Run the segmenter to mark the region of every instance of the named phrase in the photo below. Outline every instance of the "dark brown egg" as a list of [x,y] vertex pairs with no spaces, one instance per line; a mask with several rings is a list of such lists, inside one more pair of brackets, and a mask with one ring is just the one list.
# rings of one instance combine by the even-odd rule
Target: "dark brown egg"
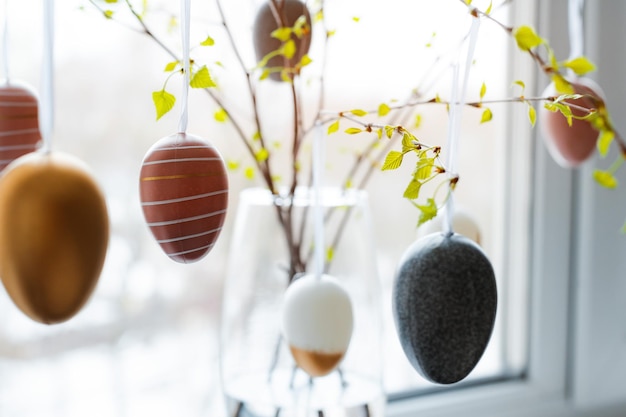
[[[278,7],[275,11],[270,0],[265,2],[258,11],[254,23],[253,31],[254,45],[257,61],[260,62],[265,56],[281,47],[282,41],[272,37],[271,33],[279,27],[279,22],[282,23],[281,27],[292,27],[301,16],[305,16],[307,29],[305,34],[299,38],[293,33],[290,38],[295,42],[296,48],[296,52],[292,58],[287,59],[283,56],[276,56],[271,58],[267,63],[266,68],[293,68],[309,50],[311,39],[311,18],[306,4],[299,0],[277,0],[276,3]],[[271,71],[270,78],[278,81],[282,80],[280,72]]]
[[[542,107],[539,111],[539,121],[542,131],[542,135],[549,151],[554,160],[563,167],[577,167],[589,158],[594,152],[599,133],[588,121],[573,119],[572,126],[568,126],[567,119],[559,112],[552,112]],[[588,78],[581,78],[572,83],[576,94],[585,94],[601,98],[603,97],[600,87]],[[594,108],[598,105],[589,97],[583,97],[576,100],[567,100],[567,102],[586,108]],[[559,96],[552,82],[543,92],[543,97]],[[587,113],[580,109],[572,109],[572,113],[577,116],[583,116]]]
[[202,139],[188,134],[180,133],[160,139],[148,152],[143,161],[140,176],[140,197],[144,216],[153,235],[165,253],[176,262],[187,263],[197,261],[206,255],[214,245],[219,235],[226,216],[228,200],[228,179],[224,163],[217,149]]
[[7,167],[0,179],[0,277],[11,299],[26,315],[38,322],[49,324],[65,321],[77,313],[87,301],[96,285],[105,259],[109,233],[107,209],[103,195],[82,162],[71,156],[57,153],[46,154],[32,153],[20,158]]
[[0,87],[0,170],[4,169],[10,162],[23,155],[35,151],[41,139],[38,122],[38,101],[34,94],[27,88],[21,85],[13,83],[2,83]]

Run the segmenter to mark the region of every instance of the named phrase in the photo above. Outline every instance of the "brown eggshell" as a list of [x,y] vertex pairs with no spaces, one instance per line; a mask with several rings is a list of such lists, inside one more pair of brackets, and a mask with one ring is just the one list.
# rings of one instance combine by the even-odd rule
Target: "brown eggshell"
[[[587,121],[574,119],[571,127],[567,124],[567,119],[559,112],[552,112],[542,107],[539,111],[539,121],[542,131],[542,135],[549,151],[554,160],[563,167],[577,167],[589,158],[595,150],[599,132]],[[572,83],[575,93],[591,95],[602,98],[603,94],[599,86],[587,78],[581,78]],[[591,98],[583,97],[576,100],[566,100],[570,103],[587,108],[593,108],[597,106]],[[544,91],[542,97],[559,96],[552,82]],[[577,116],[585,116],[585,112],[579,109],[572,109],[573,114]]]
[[[253,31],[254,45],[257,61],[261,61],[267,54],[278,49],[283,42],[275,38],[271,37],[271,33],[279,27],[279,22],[284,22],[283,27],[292,27],[300,16],[305,16],[309,32],[300,38],[292,34],[291,37],[294,41],[296,45],[296,52],[291,59],[287,59],[283,56],[276,56],[270,59],[267,64],[268,68],[282,67],[291,68],[295,66],[308,51],[311,43],[311,18],[306,4],[298,0],[277,0],[276,3],[278,7],[275,14],[270,0],[266,2],[259,8],[254,22]],[[277,81],[282,81],[280,72],[270,72],[270,78]]]
[[217,149],[202,139],[188,134],[179,133],[161,139],[149,150],[144,159],[140,174],[140,197],[144,216],[153,235],[165,253],[173,260],[183,263],[198,261],[207,254],[214,245],[219,235],[226,216],[228,200],[228,179],[224,163]]
[[105,259],[109,233],[107,209],[103,195],[82,162],[71,156],[59,153],[32,153],[18,159],[8,166],[0,179],[0,277],[11,299],[26,315],[38,322],[49,324],[65,321],[77,313],[87,301],[95,287]]
[[30,89],[20,84],[4,82],[0,84],[0,170],[4,169],[10,162],[25,154],[36,150],[41,139],[38,121],[38,100]]

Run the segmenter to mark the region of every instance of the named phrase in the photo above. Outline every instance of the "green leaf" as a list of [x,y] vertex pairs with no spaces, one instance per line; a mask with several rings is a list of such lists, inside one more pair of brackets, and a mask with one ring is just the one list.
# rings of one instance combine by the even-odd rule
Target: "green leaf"
[[413,150],[415,147],[414,143],[415,137],[408,132],[405,132],[402,139],[402,152],[404,153]]
[[115,3],[117,3],[117,0],[105,0],[105,2],[110,4]]
[[254,154],[257,161],[262,162],[266,161],[268,159],[269,155],[268,149],[262,148]]
[[485,123],[491,121],[493,117],[492,111],[488,108],[486,108],[483,112],[482,114],[480,124]]
[[368,114],[367,111],[359,109],[354,109],[349,112],[358,117],[360,117],[364,116]]
[[382,117],[388,114],[390,110],[390,108],[387,104],[383,103],[381,103],[378,108],[378,116]]
[[302,56],[299,63],[300,67],[304,67],[312,63],[312,60],[308,54],[306,54]]
[[271,32],[270,36],[279,40],[283,42],[287,42],[290,38],[291,37],[292,29],[288,27],[280,27]]
[[227,121],[228,119],[228,114],[226,110],[222,108],[219,108],[214,114],[214,119],[217,121],[222,123]]
[[252,140],[256,142],[261,140],[261,135],[259,131],[255,131],[253,135],[252,136]]
[[327,133],[329,135],[338,131],[340,125],[340,121],[338,118],[337,120],[330,125],[329,125]]
[[563,94],[574,94],[575,92],[573,87],[571,83],[565,79],[562,75],[558,74],[555,74],[552,76],[552,80],[554,83],[556,91]]
[[420,211],[418,222],[418,227],[432,219],[437,216],[438,210],[434,198],[428,198],[426,205],[420,205],[414,204]]
[[353,21],[358,23],[360,21],[360,17],[356,16],[352,17],[352,19]]
[[281,54],[285,56],[288,59],[292,59],[295,54],[296,50],[296,46],[295,42],[291,39],[290,39],[284,43],[280,50]]
[[387,125],[386,127],[385,125],[385,133],[388,138],[391,139],[392,136],[396,129],[394,126]]
[[350,134],[357,134],[362,132],[362,129],[354,127],[352,127],[345,130],[345,133]]
[[513,83],[521,87],[522,90],[521,91],[520,95],[522,96],[524,95],[525,87],[526,87],[524,82],[520,80],[517,80]]
[[486,85],[483,81],[480,91],[480,100],[482,101],[486,93],[487,89]]
[[488,7],[485,11],[485,14],[489,15],[491,13],[493,5],[492,1],[490,1],[490,3]]
[[193,88],[210,88],[216,86],[215,82],[213,81],[208,70],[207,66],[202,66],[199,70],[194,73],[190,81],[190,86]]
[[528,106],[528,117],[531,124],[534,127],[536,123],[536,111],[534,107],[530,104]]
[[103,14],[106,19],[112,19],[114,14],[115,13],[111,10],[105,10],[104,9]]
[[618,182],[616,178],[609,172],[596,169],[593,174],[593,178],[602,186],[609,189],[613,189],[618,186]]
[[412,200],[414,200],[418,198],[422,183],[414,179],[409,182],[409,183],[405,191],[404,192],[403,197]]
[[156,120],[158,120],[164,115],[170,111],[174,106],[176,100],[175,96],[167,92],[163,88],[163,90],[153,92],[152,95],[153,102],[155,106],[156,112]]
[[207,36],[207,37],[204,41],[199,44],[202,46],[213,46],[215,43],[214,39],[210,36]]
[[233,160],[228,159],[226,163],[227,167],[227,169],[233,171],[237,170],[240,166],[240,162]]
[[400,167],[402,163],[404,154],[400,152],[392,150],[388,153],[382,166],[382,170],[392,170],[396,169]]
[[421,126],[422,120],[422,116],[421,114],[417,114],[415,118],[414,128],[417,129]]
[[430,177],[432,172],[433,167],[435,162],[434,158],[423,158],[418,161],[416,165],[416,169],[414,174],[414,178],[418,180],[424,180]]
[[255,171],[253,167],[246,167],[244,171],[244,175],[246,179],[250,180],[254,179],[255,175]]
[[261,77],[260,75],[259,80],[263,80],[268,78],[270,75],[270,71],[267,69],[266,69],[261,73]]
[[537,35],[533,28],[523,25],[514,30],[513,35],[516,41],[519,48],[524,51],[528,51],[544,43],[546,41]]
[[174,62],[170,62],[165,66],[164,71],[166,72],[170,72],[174,70],[177,66],[180,63],[177,61],[172,61]]
[[580,76],[581,76],[596,69],[595,65],[584,56],[581,56],[576,58],[569,60],[563,63],[563,66],[570,69],[575,73]]
[[331,262],[334,258],[334,250],[332,246],[330,247],[328,247],[326,251],[326,261],[327,263]]
[[602,157],[606,156],[609,150],[610,146],[614,139],[615,135],[613,131],[605,130],[600,132],[599,138],[597,142],[597,147],[599,152]]

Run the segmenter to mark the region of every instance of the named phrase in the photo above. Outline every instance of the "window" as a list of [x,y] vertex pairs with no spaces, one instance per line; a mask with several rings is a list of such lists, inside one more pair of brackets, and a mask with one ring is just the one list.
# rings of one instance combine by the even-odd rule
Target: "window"
[[[107,263],[94,299],[80,315],[66,324],[47,328],[27,321],[2,294],[0,407],[10,416],[220,415],[222,399],[219,393],[217,331],[222,279],[230,244],[228,227],[210,256],[196,265],[179,266],[164,257],[143,224],[136,192],[139,162],[151,144],[176,130],[177,110],[155,124],[150,92],[161,87],[166,75],[160,71],[170,59],[148,39],[98,15],[87,1],[58,2],[56,73],[57,109],[55,148],[80,156],[91,165],[106,193],[113,227]],[[610,234],[620,226],[620,215],[605,207],[626,207],[625,198],[593,189],[588,166],[576,174],[555,167],[529,128],[525,112],[510,105],[493,105],[494,121],[480,126],[480,111],[465,109],[458,202],[477,218],[485,237],[484,244],[499,276],[500,304],[497,327],[488,352],[467,382],[453,387],[435,387],[420,379],[400,353],[389,317],[386,326],[387,365],[385,378],[390,395],[389,415],[400,417],[433,411],[440,415],[567,415],[570,405],[606,406],[625,401],[619,378],[626,365],[623,346],[624,331],[609,330],[608,316],[625,317],[617,299],[626,292],[618,250],[606,261],[603,254],[610,247],[624,249],[624,238]],[[449,51],[468,30],[466,14],[456,1],[423,2],[342,0],[328,6],[337,7],[334,24],[350,28],[336,34],[329,80],[329,109],[374,108],[381,102],[402,98],[424,74],[423,55],[434,61],[439,53]],[[399,255],[415,238],[416,211],[400,198],[411,170],[375,175],[369,188],[376,229],[381,279],[388,292]],[[476,97],[483,81],[491,98],[512,96],[511,81],[524,78],[528,91],[541,89],[533,64],[511,49],[511,42],[494,26],[484,21],[467,96]],[[11,2],[11,75],[37,85],[39,74],[40,17],[37,1]],[[497,11],[499,18],[512,24],[533,23],[557,45],[566,31],[560,19],[565,1],[513,3]],[[242,147],[232,141],[229,126],[207,122],[215,110],[202,94],[191,92],[190,131],[212,140],[228,157],[246,164]],[[617,14],[590,1],[587,10],[591,45],[603,77],[618,84],[622,59],[613,67],[597,59],[619,59],[602,48],[609,26],[623,32],[617,19],[626,12],[620,4]],[[423,107],[423,125],[414,133],[445,145],[445,108]],[[337,159],[330,159],[329,183],[342,177],[341,168],[352,161],[356,138],[338,138]],[[179,45],[177,30],[167,35],[171,14],[179,9],[161,1],[154,22],[170,45]],[[227,2],[229,14],[239,12],[243,26],[236,31],[244,38],[256,1]],[[199,13],[193,29],[200,38],[212,27],[211,6],[195,1],[192,7]],[[236,204],[237,190],[254,184],[239,171],[232,174],[231,208]],[[449,78],[444,76],[427,94],[448,95]],[[380,43],[369,25],[385,27],[385,36],[402,42]],[[388,201],[393,201],[393,216],[401,221],[388,226]],[[344,76],[338,71],[357,62],[360,69]],[[226,74],[221,75],[224,88],[238,88]],[[618,94],[608,90],[608,100],[624,106]],[[589,278],[596,269],[604,274],[597,283]],[[610,313],[601,308],[611,291],[615,298],[608,299]],[[217,61],[223,48],[206,57]],[[175,76],[170,84],[173,91],[180,87]],[[616,225],[605,222],[600,218],[618,218]],[[595,390],[596,378],[607,381]],[[606,243],[590,249],[589,241]],[[384,76],[392,68],[397,77]],[[455,55],[445,54],[443,64]],[[575,281],[586,291],[576,291]]]

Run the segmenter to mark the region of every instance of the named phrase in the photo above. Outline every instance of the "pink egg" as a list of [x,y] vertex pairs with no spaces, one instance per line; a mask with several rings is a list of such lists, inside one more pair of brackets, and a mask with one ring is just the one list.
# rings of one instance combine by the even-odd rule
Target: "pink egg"
[[[599,134],[588,121],[574,119],[571,127],[567,124],[567,119],[559,112],[552,112],[542,107],[539,111],[540,124],[544,141],[553,159],[563,167],[577,167],[589,158],[594,152]],[[599,86],[588,78],[581,78],[572,83],[577,94],[587,94],[602,98],[603,94]],[[588,108],[593,108],[597,106],[591,98],[583,97],[576,100],[567,100],[567,102]],[[542,97],[559,96],[552,82],[543,92]],[[572,109],[573,114],[577,116],[585,116],[585,112],[579,109]]]
[[38,102],[36,96],[27,88],[19,84],[6,83],[0,84],[0,170],[4,169],[9,163],[21,156],[36,150],[41,139],[38,122]]
[[173,260],[183,263],[198,261],[212,249],[220,233],[226,216],[228,200],[228,179],[224,163],[217,149],[204,140],[188,134],[179,133],[161,139],[150,148],[144,159],[140,174],[140,197],[144,216],[153,235],[165,253]]

